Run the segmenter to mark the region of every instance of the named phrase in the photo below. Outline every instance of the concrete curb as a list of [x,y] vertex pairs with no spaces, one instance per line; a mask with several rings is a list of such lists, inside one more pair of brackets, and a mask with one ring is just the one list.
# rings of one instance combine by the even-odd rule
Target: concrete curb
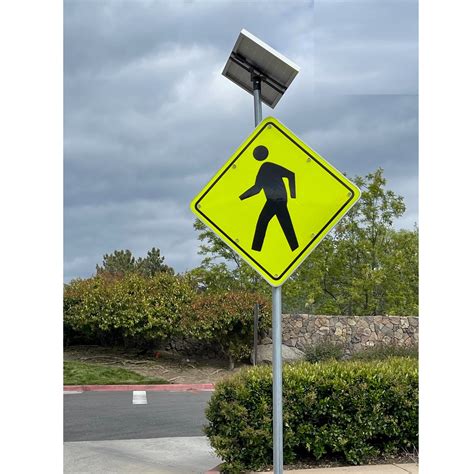
[[[406,464],[394,464],[372,465],[349,466],[329,468],[319,468],[299,469],[288,471],[297,474],[325,473],[328,474],[406,474],[418,474],[418,464],[414,463],[408,463]],[[205,474],[220,474],[225,463],[222,463],[205,472]],[[273,471],[266,471],[265,474],[273,474]],[[253,471],[248,474],[260,474]]]
[[139,390],[144,391],[169,391],[174,392],[193,391],[191,392],[200,391],[214,391],[214,384],[210,383],[204,383],[202,384],[171,384],[149,385],[67,385],[63,386],[63,391],[135,391]]
[[205,474],[220,474],[221,472],[221,467],[225,464],[223,463],[222,463],[218,465],[205,472]]

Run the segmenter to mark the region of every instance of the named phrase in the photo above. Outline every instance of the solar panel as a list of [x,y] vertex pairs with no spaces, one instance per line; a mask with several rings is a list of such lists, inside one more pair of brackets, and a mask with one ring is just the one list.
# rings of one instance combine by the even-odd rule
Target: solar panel
[[272,108],[274,108],[300,70],[298,66],[265,43],[244,29],[242,29],[239,35],[222,73],[227,78],[251,94],[253,94],[253,89],[252,72],[261,76],[261,97],[263,102]]

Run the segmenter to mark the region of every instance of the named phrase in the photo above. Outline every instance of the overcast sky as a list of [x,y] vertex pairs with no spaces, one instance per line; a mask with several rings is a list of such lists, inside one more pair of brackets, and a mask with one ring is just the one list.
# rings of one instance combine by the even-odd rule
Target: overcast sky
[[216,1],[154,0],[64,1],[64,280],[92,275],[104,254],[119,249],[130,249],[137,258],[153,247],[159,247],[167,263],[180,272],[199,265],[198,243],[189,202],[253,129],[253,97],[220,75],[240,30],[245,28],[300,66],[300,73],[274,110],[263,105],[263,116],[275,116],[318,153],[349,176],[364,175],[382,166],[390,188],[405,198],[407,211],[396,227],[412,229],[418,218],[418,4],[416,0]]

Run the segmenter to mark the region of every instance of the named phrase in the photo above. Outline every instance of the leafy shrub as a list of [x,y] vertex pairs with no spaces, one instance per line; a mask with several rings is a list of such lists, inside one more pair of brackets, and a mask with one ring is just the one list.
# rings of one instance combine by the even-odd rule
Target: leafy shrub
[[78,334],[88,342],[96,342],[104,345],[123,344],[137,346],[146,346],[179,332],[182,314],[194,294],[185,280],[167,273],[160,273],[152,277],[144,277],[137,274],[130,274],[120,278],[103,275],[84,280],[74,280],[64,288],[64,316],[65,334]]
[[263,333],[271,324],[271,303],[264,297],[257,293],[241,291],[230,291],[218,293],[204,293],[196,295],[189,308],[183,327],[184,333],[187,337],[216,344],[229,359],[230,367],[233,368],[234,360],[240,360],[250,356],[253,340],[254,304],[259,303],[260,309],[259,332]]
[[310,362],[319,362],[333,359],[340,360],[344,354],[344,344],[328,341],[322,341],[315,344],[306,346],[304,349],[305,359]]
[[408,357],[418,359],[418,346],[408,347],[404,347],[392,345],[377,345],[357,352],[352,355],[351,359],[356,360],[363,360],[367,361],[374,360],[383,360],[392,357]]
[[[283,372],[283,388],[284,462],[290,463],[309,457],[315,459],[325,458],[342,459],[351,464],[360,464],[370,457],[412,450],[417,447],[418,431],[418,372],[416,360],[406,358],[394,358],[381,362],[349,361],[345,362],[331,361],[320,364],[313,364],[306,362],[285,365]],[[272,464],[272,376],[271,367],[257,366],[218,383],[206,411],[210,426],[204,428],[212,446],[220,457],[225,460],[227,472],[239,472],[259,469]]]

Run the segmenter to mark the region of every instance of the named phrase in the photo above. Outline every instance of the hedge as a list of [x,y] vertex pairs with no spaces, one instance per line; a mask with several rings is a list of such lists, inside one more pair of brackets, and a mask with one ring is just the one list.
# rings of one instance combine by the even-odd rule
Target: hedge
[[[418,369],[416,360],[407,358],[394,358],[375,362],[349,361],[345,362],[331,361],[320,364],[304,362],[284,366],[283,381],[284,462],[287,464],[310,459],[317,460],[322,458],[342,461],[351,464],[359,464],[379,455],[393,455],[407,450],[411,451],[418,445]],[[211,445],[225,462],[226,472],[236,473],[248,470],[257,470],[272,464],[272,368],[267,366],[257,366],[218,383],[206,411],[209,424],[205,429]]]
[[120,277],[103,274],[87,279],[74,280],[64,287],[64,324],[65,344],[76,343],[140,347],[147,348],[155,347],[165,340],[175,338],[204,341],[220,348],[229,359],[231,367],[236,360],[248,358],[252,349],[254,306],[257,302],[260,306],[260,316],[259,329],[261,334],[271,326],[271,302],[257,293],[245,291],[231,291],[218,293],[200,294],[196,293],[187,278],[166,273],[160,273],[152,277],[147,277],[137,274],[130,274]]
[[226,291],[228,292],[196,294],[189,307],[189,313],[183,321],[183,332],[187,337],[214,344],[228,357],[230,368],[234,367],[234,361],[245,359],[250,356],[253,343],[254,313],[255,302],[259,304],[259,332],[262,336],[271,326],[271,300],[257,293],[245,291]]
[[75,280],[64,287],[64,316],[65,334],[72,338],[81,339],[88,342],[94,342],[104,345],[127,345],[144,346],[174,335],[179,332],[181,319],[194,294],[186,280],[166,273],[160,273],[152,277],[144,277],[137,274],[130,274],[120,278],[115,278],[105,275],[83,280]]

